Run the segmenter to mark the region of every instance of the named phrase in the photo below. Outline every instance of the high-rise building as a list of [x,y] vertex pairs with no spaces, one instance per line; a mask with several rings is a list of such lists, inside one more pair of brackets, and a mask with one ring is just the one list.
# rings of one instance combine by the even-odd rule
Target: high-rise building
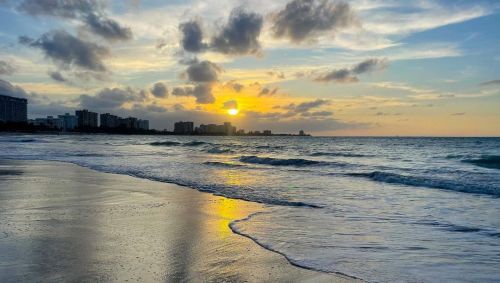
[[94,112],[89,111],[85,109],[81,110],[74,111],[77,117],[77,120],[78,128],[97,128],[98,126],[98,114]]
[[109,113],[104,113],[106,114],[100,114],[100,127],[102,128],[106,128],[110,129],[119,127],[121,118],[115,115],[113,115]]
[[64,131],[73,130],[78,126],[78,120],[77,116],[73,115],[68,114],[70,113],[66,113],[63,115],[58,115],[58,118],[62,120],[62,128]]
[[149,120],[143,120],[139,119],[137,123],[138,124],[137,127],[139,129],[145,130],[149,130]]
[[179,134],[192,134],[194,129],[194,123],[192,122],[187,122],[179,121],[181,122],[176,122],[174,125],[174,133]]
[[59,118],[55,118],[52,116],[48,116],[45,118],[37,118],[29,121],[31,123],[36,126],[42,126],[47,128],[56,129],[58,130],[63,129],[63,120]]
[[0,94],[0,122],[27,122],[27,99],[13,97]]
[[224,133],[227,135],[234,135],[236,132],[236,127],[232,126],[230,122],[224,122]]

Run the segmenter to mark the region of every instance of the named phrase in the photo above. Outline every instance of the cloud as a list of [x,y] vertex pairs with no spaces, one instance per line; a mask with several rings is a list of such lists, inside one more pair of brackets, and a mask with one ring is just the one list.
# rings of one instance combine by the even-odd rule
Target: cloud
[[9,82],[5,80],[0,79],[0,94],[10,96],[22,98],[28,98],[29,94],[22,88],[18,86],[13,85]]
[[304,102],[299,104],[295,106],[295,104],[292,104],[288,106],[290,109],[291,107],[294,112],[301,113],[306,112],[314,108],[330,104],[330,101],[328,100],[319,99],[312,101],[308,102]]
[[194,62],[187,68],[186,72],[188,79],[192,82],[199,82],[204,83],[218,81],[218,74],[223,70],[217,65],[209,61],[202,61],[200,62]]
[[18,5],[18,10],[29,14],[33,16],[50,16],[69,19],[77,19],[84,23],[84,26],[90,31],[109,41],[124,40],[128,40],[132,38],[132,33],[131,29],[127,27],[123,27],[117,22],[106,15],[102,2],[95,0],[24,0]]
[[462,116],[466,114],[465,112],[459,112],[457,113],[453,113],[449,115],[456,116]]
[[130,102],[139,102],[144,100],[144,92],[138,92],[130,88],[105,88],[100,90],[97,94],[93,96],[85,94],[84,95],[80,95],[77,99],[81,107],[91,109],[106,109],[110,110],[122,107],[125,103]]
[[348,3],[340,2],[333,2],[329,0],[293,0],[286,5],[284,9],[272,15],[272,20],[273,24],[272,28],[273,34],[276,38],[287,38],[295,43],[311,40],[324,33],[333,33],[337,30],[355,25],[357,22],[356,18]]
[[131,29],[127,27],[123,27],[117,22],[113,20],[97,14],[91,13],[85,17],[85,21],[86,25],[89,29],[91,31],[110,41],[125,40],[132,39],[133,35]]
[[52,101],[46,96],[38,94],[33,92],[29,92],[18,86],[14,85],[7,81],[0,79],[0,94],[15,97],[28,99],[29,109],[28,115],[52,115],[55,113],[62,113],[69,112],[69,108],[64,105],[64,102],[56,102]]
[[233,90],[237,92],[241,92],[242,89],[243,91],[244,85],[234,82],[229,82],[228,85],[233,88]]
[[385,59],[368,59],[356,65],[352,68],[352,72],[356,74],[360,74],[374,71],[378,69],[382,69],[386,67],[387,65],[387,60]]
[[203,43],[203,32],[200,23],[194,20],[179,24],[179,30],[181,31],[182,37],[181,41],[181,45],[185,51],[196,53],[205,51],[208,47],[206,43]]
[[494,80],[482,82],[478,85],[482,86],[489,86],[500,85],[500,79],[496,80]]
[[46,56],[64,68],[77,67],[98,72],[104,72],[107,70],[103,62],[103,59],[109,56],[109,49],[91,42],[88,42],[74,36],[62,30],[57,30],[42,35],[39,39],[35,40],[25,36],[21,36],[19,39],[19,43],[42,50]]
[[230,101],[225,101],[223,104],[223,109],[238,109],[238,104],[236,100],[228,100]]
[[168,90],[165,84],[161,82],[156,82],[151,89],[151,93],[156,97],[161,98],[166,98],[168,95]]
[[387,67],[387,59],[368,59],[357,64],[350,69],[345,68],[336,70],[333,70],[319,75],[314,78],[314,81],[321,82],[332,82],[332,81],[340,83],[352,83],[360,81],[356,75],[367,73],[382,69]]
[[61,82],[66,82],[67,80],[60,72],[54,71],[49,71],[48,74],[53,80]]
[[266,74],[270,76],[275,77],[279,79],[284,79],[286,78],[284,73],[281,71],[268,71]]
[[340,83],[347,83],[358,82],[359,80],[356,76],[352,76],[351,71],[348,69],[343,68],[345,69],[333,70],[322,74],[313,79],[315,80],[313,81],[322,82],[329,82],[334,81]]
[[210,104],[215,102],[215,98],[212,93],[212,84],[208,83],[200,83],[194,86],[180,87],[175,87],[172,91],[172,95],[177,96],[191,96],[196,98],[196,102],[200,104]]
[[277,90],[278,92],[278,87],[273,88],[273,89],[265,87],[266,88],[262,88],[258,95],[259,96],[264,96],[268,95],[270,96],[276,94]]
[[14,66],[7,62],[2,60],[0,60],[0,75],[12,75],[16,70],[16,68]]
[[231,13],[227,24],[221,27],[220,31],[211,40],[211,50],[225,54],[236,55],[259,54],[261,46],[258,39],[260,35],[263,24],[263,17],[256,13],[246,11],[241,8],[235,8]]

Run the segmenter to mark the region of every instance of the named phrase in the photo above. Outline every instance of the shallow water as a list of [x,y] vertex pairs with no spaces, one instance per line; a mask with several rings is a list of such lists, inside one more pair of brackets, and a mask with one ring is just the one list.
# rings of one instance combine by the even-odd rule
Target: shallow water
[[231,225],[234,231],[252,238],[261,245],[285,255],[292,263],[314,269],[345,274],[372,281],[500,281],[500,138],[332,138],[310,137],[207,137],[76,135],[72,136],[0,135],[0,158],[57,160],[70,162],[100,170],[179,184],[221,195],[274,205],[269,213],[255,215]]

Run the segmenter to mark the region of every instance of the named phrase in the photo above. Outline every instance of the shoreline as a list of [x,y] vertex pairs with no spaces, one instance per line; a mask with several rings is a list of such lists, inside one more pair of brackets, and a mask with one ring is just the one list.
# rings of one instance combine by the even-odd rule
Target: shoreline
[[[161,281],[167,279],[193,280],[262,281],[271,281],[351,282],[356,280],[350,277],[306,269],[295,265],[280,253],[267,249],[248,237],[237,233],[231,229],[231,223],[241,221],[253,214],[266,211],[264,205],[241,200],[236,200],[204,193],[194,189],[188,190],[181,186],[124,175],[100,172],[71,163],[52,161],[34,161],[3,159],[0,163],[0,189],[2,209],[7,213],[0,214],[0,225],[4,234],[0,239],[0,249],[5,256],[0,256],[0,278],[2,282],[39,280],[44,281],[104,279],[108,281],[122,281],[128,278],[149,281]],[[43,255],[48,252],[54,258],[47,263],[16,255],[28,254]],[[35,249],[25,243],[41,239],[43,244]],[[84,253],[94,260],[85,261],[80,252]],[[81,242],[89,242],[88,247],[80,247]],[[70,231],[83,229],[83,233],[73,233]],[[144,251],[154,251],[152,255],[146,255]],[[25,198],[18,198],[19,194],[26,194]],[[149,263],[149,272],[143,267]],[[168,262],[158,266],[157,262]],[[96,225],[103,219],[109,220]],[[33,205],[43,202],[43,206]],[[130,263],[140,259],[140,263]]]

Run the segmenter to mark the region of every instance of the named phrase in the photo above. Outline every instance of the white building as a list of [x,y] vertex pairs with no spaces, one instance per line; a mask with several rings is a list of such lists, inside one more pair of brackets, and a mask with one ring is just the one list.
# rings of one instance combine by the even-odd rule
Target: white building
[[58,118],[62,120],[62,129],[65,131],[72,130],[76,128],[78,124],[78,120],[77,116],[73,115],[68,114],[70,113],[65,113],[65,115],[58,115]]

